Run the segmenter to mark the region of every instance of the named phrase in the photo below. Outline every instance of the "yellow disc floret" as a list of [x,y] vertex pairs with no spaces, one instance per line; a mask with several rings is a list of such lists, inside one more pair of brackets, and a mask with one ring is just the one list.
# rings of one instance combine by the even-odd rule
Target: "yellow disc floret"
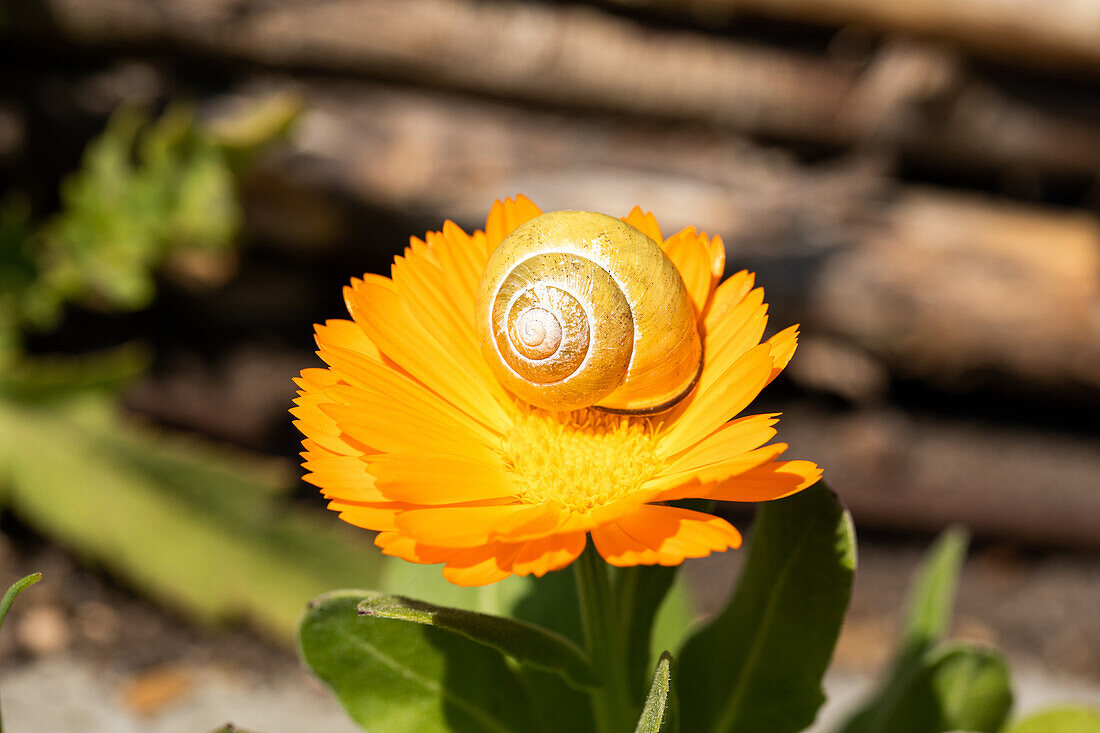
[[659,472],[664,462],[656,454],[655,431],[649,419],[614,415],[592,410],[559,413],[531,410],[518,419],[504,441],[506,466],[519,477],[519,497],[526,504],[557,504],[574,513],[587,515],[597,508],[615,502],[638,490],[645,481]]

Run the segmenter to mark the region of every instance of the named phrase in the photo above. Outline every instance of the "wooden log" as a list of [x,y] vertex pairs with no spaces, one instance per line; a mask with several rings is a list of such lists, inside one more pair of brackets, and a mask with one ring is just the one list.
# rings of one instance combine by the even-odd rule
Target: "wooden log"
[[852,246],[836,252],[817,275],[807,315],[823,330],[845,337],[887,360],[894,374],[956,384],[998,376],[1066,393],[1081,385],[1100,389],[1100,222],[1091,213],[1051,210],[937,191],[908,189],[896,196]]
[[[624,213],[637,203],[654,210],[669,233],[690,224],[724,236],[731,267],[754,266],[783,318],[805,322],[807,330],[847,344],[884,363],[892,374],[951,386],[999,374],[1006,390],[1020,384],[1096,400],[1100,391],[1100,223],[1092,213],[1052,209],[947,192],[896,186],[860,164],[809,168],[745,142],[691,128],[653,127],[622,120],[596,120],[525,111],[495,104],[350,84],[312,88],[296,148],[275,166],[287,180],[315,181],[374,207],[423,213],[430,227],[449,217],[467,225],[479,225],[491,200],[524,191],[547,209],[581,208]],[[292,231],[278,217],[294,215],[281,203],[264,217],[274,231]],[[387,243],[387,257],[406,243],[401,238]]]
[[824,467],[825,477],[849,506],[858,527],[935,533],[954,523],[964,523],[978,537],[1042,546],[1100,550],[1100,532],[1096,532],[1100,506],[1096,477],[1100,466],[1100,441],[1054,427],[1046,431],[881,409],[860,410],[841,416],[795,407],[785,411],[780,427],[782,439],[790,444],[789,456],[812,458]]
[[898,32],[957,44],[974,53],[996,59],[1043,67],[1083,69],[1093,73],[1100,72],[1100,4],[1070,0],[903,0],[893,2],[875,0],[602,0],[633,9],[648,8],[678,15],[705,19],[712,23],[727,22],[732,16],[748,13],[806,22],[867,27],[887,32]]
[[447,0],[323,0],[302,4],[257,0],[29,0],[9,10],[8,32],[99,48],[176,48],[221,59],[232,58],[288,69],[305,68],[413,82],[548,105],[590,108],[833,146],[860,146],[873,141],[878,149],[938,160],[942,165],[1094,176],[1100,164],[1100,130],[1056,109],[1046,109],[1011,98],[989,84],[965,75],[956,60],[935,50],[890,45],[865,73],[825,59],[762,47],[695,32],[654,30],[627,19],[581,6]]
[[[207,2],[200,0],[40,0],[40,5],[66,38],[85,45],[169,43],[277,66],[375,75],[519,98],[543,104],[584,105],[796,135],[818,137],[823,133],[810,120],[835,117],[852,79],[838,70],[764,49],[733,45],[692,33],[652,33],[635,24],[589,8],[464,0],[326,0],[304,4],[263,1]],[[14,24],[18,28],[26,14],[16,9]]]
[[[291,149],[263,170],[269,182],[278,177],[297,190],[304,184],[380,209],[419,213],[432,227],[448,217],[468,226],[479,226],[492,200],[522,192],[550,208],[582,208],[625,213],[637,203],[652,208],[670,233],[692,224],[724,236],[743,252],[765,253],[798,240],[796,230],[813,229],[825,234],[841,219],[856,217],[852,203],[867,200],[881,183],[875,169],[857,165],[805,170],[781,151],[760,149],[743,139],[698,127],[658,125],[630,119],[593,118],[563,113],[538,112],[426,91],[400,90],[361,83],[332,83],[300,88],[308,102]],[[293,232],[299,215],[282,195],[271,208],[260,198],[265,233]],[[283,87],[282,82],[262,82],[242,93],[261,95]],[[395,251],[406,245],[403,240],[386,244]]]

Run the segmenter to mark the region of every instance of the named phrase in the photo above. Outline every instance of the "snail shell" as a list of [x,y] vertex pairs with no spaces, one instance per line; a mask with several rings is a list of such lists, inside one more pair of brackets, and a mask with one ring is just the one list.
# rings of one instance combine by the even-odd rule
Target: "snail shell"
[[592,406],[609,411],[642,414],[668,409],[692,390],[701,367],[701,347],[694,308],[677,269],[656,242],[625,222],[607,215],[580,211],[558,211],[539,215],[514,230],[491,255],[479,285],[476,316],[483,354],[502,384],[521,399],[541,408],[563,411]]

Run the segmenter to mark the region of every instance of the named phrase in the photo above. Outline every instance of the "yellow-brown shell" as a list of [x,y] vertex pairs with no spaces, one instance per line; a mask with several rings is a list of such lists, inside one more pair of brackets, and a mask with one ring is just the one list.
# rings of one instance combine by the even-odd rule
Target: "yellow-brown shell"
[[557,211],[536,216],[512,232],[491,255],[479,287],[476,318],[483,353],[502,384],[521,399],[539,407],[563,411],[592,406],[612,411],[650,413],[668,409],[692,390],[701,365],[701,347],[693,305],[678,271],[656,242],[625,222],[607,215],[580,211]]

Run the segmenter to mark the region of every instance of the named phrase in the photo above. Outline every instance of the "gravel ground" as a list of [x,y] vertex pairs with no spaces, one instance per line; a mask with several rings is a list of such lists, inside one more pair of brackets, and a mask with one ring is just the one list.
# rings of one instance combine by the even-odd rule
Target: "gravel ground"
[[[104,668],[86,658],[67,654],[29,661],[0,676],[5,722],[9,731],[81,731],[85,733],[193,733],[210,730],[229,720],[242,727],[266,733],[299,733],[306,731],[349,733],[358,730],[344,715],[334,700],[305,672],[281,665],[277,672],[259,675],[254,671],[222,667],[189,668],[181,667],[157,669],[135,679]],[[1039,669],[1017,667],[1014,671],[1017,714],[1064,702],[1086,703],[1100,708],[1100,684],[1058,677]],[[828,701],[811,733],[824,733],[832,729],[872,686],[875,680],[868,673],[832,672],[826,680]]]
[[72,654],[62,654],[25,663],[0,677],[5,728],[16,733],[38,731],[79,731],[83,733],[202,733],[230,721],[243,728],[268,733],[301,733],[305,731],[323,731],[327,733],[352,733],[358,730],[324,689],[304,671],[281,665],[277,672],[263,674],[231,667],[172,667],[156,669],[134,678]]

